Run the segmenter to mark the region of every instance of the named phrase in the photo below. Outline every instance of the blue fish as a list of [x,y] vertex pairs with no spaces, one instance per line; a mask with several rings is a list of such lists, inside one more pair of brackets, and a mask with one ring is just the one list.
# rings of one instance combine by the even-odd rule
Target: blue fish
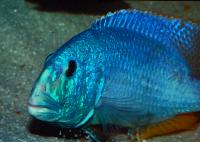
[[75,36],[46,58],[42,71],[35,83],[28,101],[28,110],[31,115],[38,119],[59,125],[64,127],[75,128],[79,127],[85,129],[88,133],[92,132],[89,126],[96,125],[102,125],[104,126],[113,125],[141,131],[146,127],[150,125],[155,125],[172,119],[183,114],[192,113],[200,111],[200,81],[197,73],[200,66],[200,26],[193,23],[171,18],[156,15],[149,12],[145,12],[136,10],[123,10],[113,13],[109,13],[100,19],[96,20],[88,29]]

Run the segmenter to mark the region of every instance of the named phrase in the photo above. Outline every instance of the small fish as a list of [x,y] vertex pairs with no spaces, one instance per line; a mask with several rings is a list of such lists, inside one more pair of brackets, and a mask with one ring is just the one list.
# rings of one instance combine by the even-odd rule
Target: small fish
[[[151,13],[135,10],[123,10],[113,13],[109,13],[105,16],[97,20],[86,30],[75,36],[53,53],[46,58],[42,71],[35,83],[28,101],[28,110],[31,115],[40,120],[47,121],[65,127],[75,128],[79,127],[82,128],[94,136],[91,129],[86,129],[91,126],[100,125],[106,126],[113,125],[139,131],[139,138],[144,139],[181,130],[191,129],[199,121],[194,113],[200,111],[200,83],[198,73],[200,66],[200,26],[190,22],[185,22],[181,20],[159,16]],[[188,125],[181,126],[185,121]],[[175,123],[181,125],[171,125]],[[157,130],[156,126],[160,127]]]

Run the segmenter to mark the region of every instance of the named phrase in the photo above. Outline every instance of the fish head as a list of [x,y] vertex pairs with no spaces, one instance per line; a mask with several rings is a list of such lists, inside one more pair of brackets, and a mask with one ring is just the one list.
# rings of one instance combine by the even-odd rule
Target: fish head
[[78,53],[77,55],[77,51],[70,52],[70,50],[66,52],[62,51],[57,51],[48,57],[47,58],[43,69],[41,73],[35,83],[29,97],[28,104],[28,110],[31,115],[37,119],[50,122],[59,124],[65,127],[78,127],[86,123],[93,116],[94,112],[94,107],[99,99],[100,94],[99,87],[101,80],[100,72],[92,65],[91,66],[92,62],[88,62],[84,54]]

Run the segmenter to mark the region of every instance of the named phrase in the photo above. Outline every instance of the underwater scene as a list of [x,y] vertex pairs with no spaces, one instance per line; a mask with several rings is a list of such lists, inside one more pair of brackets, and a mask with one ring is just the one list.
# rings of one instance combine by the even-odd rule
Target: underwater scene
[[14,1],[0,0],[0,110],[0,142],[200,142],[200,13],[200,1],[143,1],[121,0],[18,0]]

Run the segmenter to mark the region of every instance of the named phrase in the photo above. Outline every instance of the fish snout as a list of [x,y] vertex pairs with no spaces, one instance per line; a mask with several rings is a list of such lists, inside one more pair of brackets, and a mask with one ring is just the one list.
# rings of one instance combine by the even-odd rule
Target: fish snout
[[44,84],[40,86],[34,90],[32,92],[31,96],[29,97],[28,104],[28,110],[31,115],[36,118],[40,120],[47,121],[54,121],[60,118],[62,115],[61,116],[62,110],[62,106],[57,101],[53,99],[49,93],[46,93]]

